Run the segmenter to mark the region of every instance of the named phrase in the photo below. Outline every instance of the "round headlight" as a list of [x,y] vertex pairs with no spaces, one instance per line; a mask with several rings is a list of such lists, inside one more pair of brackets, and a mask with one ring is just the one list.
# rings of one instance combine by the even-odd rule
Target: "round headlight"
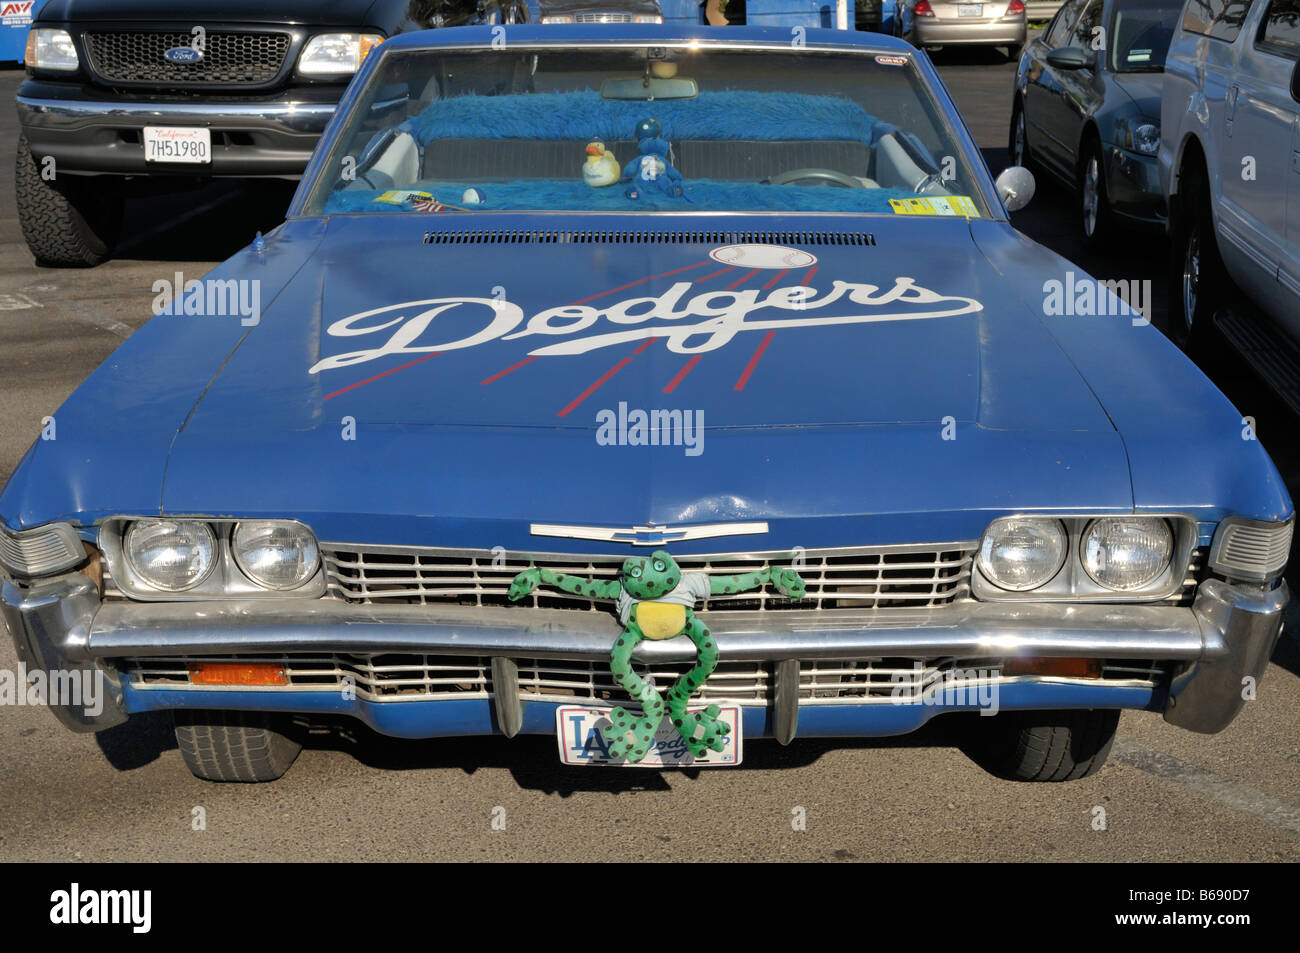
[[216,563],[217,541],[212,529],[205,523],[194,521],[147,520],[133,523],[127,531],[124,542],[126,557],[133,571],[148,585],[168,592],[177,592],[194,588],[208,577]]
[[314,536],[306,527],[294,522],[270,521],[259,520],[238,522],[233,535],[232,548],[237,565],[250,580],[268,589],[283,590],[297,588],[313,577],[319,561],[319,550]]
[[1163,519],[1122,517],[1097,519],[1088,526],[1081,543],[1080,557],[1086,573],[1100,585],[1112,590],[1129,591],[1140,589],[1158,578],[1168,568],[1173,548],[1173,537],[1168,525]]
[[1015,591],[1036,589],[1054,577],[1063,564],[1067,548],[1067,537],[1059,521],[1050,519],[1020,518],[1004,518],[994,522],[985,533],[979,552],[979,566],[985,577],[1000,588]]

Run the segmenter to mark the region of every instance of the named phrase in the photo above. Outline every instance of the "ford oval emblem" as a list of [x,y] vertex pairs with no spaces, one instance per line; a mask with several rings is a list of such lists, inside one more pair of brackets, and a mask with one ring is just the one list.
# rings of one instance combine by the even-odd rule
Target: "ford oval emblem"
[[187,46],[168,48],[163,55],[169,62],[179,64],[187,64],[197,62],[203,58],[203,53],[199,50],[195,48]]

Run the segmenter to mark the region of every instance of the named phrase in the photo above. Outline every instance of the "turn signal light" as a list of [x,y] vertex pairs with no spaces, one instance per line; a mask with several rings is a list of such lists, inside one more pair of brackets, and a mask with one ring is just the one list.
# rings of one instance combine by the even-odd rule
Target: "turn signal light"
[[199,685],[254,686],[288,686],[288,676],[285,667],[279,663],[219,662],[195,662],[188,665],[191,683]]
[[1024,675],[1097,679],[1101,678],[1102,660],[1092,658],[1054,658],[1033,657],[1009,659],[1003,663],[1002,672],[1005,676]]

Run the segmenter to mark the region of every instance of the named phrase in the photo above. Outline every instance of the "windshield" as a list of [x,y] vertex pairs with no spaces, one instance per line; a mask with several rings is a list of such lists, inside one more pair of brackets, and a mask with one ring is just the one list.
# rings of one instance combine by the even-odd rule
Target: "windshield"
[[711,49],[606,47],[574,50],[411,51],[386,54],[335,143],[306,201],[307,214],[427,212],[471,214],[478,210],[839,212],[981,216],[989,214],[974,177],[929,91],[907,57],[899,55],[761,52]]
[[1182,3],[1171,3],[1167,0],[1127,0],[1116,5],[1109,34],[1113,39],[1111,69],[1116,72],[1162,71],[1173,33],[1182,9]]

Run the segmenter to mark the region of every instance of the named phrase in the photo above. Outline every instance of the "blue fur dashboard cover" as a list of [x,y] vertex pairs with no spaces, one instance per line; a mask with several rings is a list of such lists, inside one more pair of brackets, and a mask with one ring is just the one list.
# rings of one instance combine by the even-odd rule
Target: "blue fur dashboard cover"
[[[685,183],[686,198],[648,194],[637,200],[626,198],[624,182],[601,188],[592,188],[576,177],[572,180],[534,179],[505,182],[423,183],[412,187],[432,193],[438,201],[460,205],[463,191],[472,184],[484,192],[483,210],[631,211],[635,210],[678,211],[785,211],[892,212],[889,199],[916,198],[911,190],[890,188],[859,189],[766,185],[754,183],[688,179]],[[326,202],[325,213],[410,211],[410,207],[375,201],[382,192],[375,190],[352,190],[333,193]]]
[[409,122],[418,141],[425,144],[435,138],[518,139],[557,141],[600,139],[611,141],[632,139],[635,123],[648,115],[661,121],[666,139],[799,141],[818,140],[871,141],[875,120],[857,103],[846,98],[779,92],[735,91],[701,92],[695,99],[647,101],[604,100],[597,91],[520,94],[496,96],[467,95],[435,101]]

